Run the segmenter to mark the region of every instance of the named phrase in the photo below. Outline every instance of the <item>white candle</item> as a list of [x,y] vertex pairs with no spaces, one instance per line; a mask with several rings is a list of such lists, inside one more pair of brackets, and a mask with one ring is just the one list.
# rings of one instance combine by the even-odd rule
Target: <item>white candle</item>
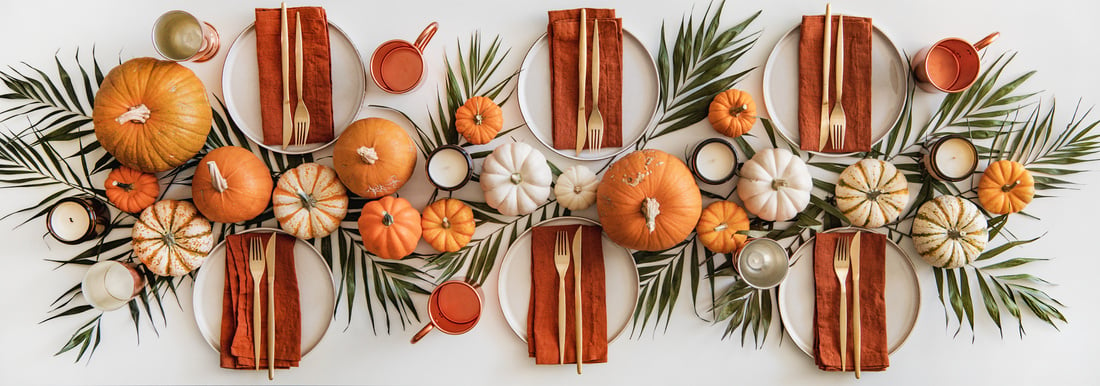
[[941,143],[938,147],[934,156],[935,164],[935,168],[944,176],[948,178],[962,178],[972,171],[977,162],[977,155],[972,145],[965,138],[949,138]]
[[728,146],[721,142],[711,142],[706,144],[696,152],[695,163],[696,170],[702,178],[712,181],[720,181],[731,175],[734,169],[736,159],[733,150]]
[[464,182],[470,171],[467,163],[465,154],[454,148],[442,148],[433,154],[428,162],[428,177],[438,186],[442,188],[453,188],[458,186]]
[[86,235],[90,229],[92,220],[91,215],[87,208],[77,202],[71,201],[64,201],[57,205],[52,209],[48,220],[53,234],[59,239],[63,241],[74,241],[78,240]]

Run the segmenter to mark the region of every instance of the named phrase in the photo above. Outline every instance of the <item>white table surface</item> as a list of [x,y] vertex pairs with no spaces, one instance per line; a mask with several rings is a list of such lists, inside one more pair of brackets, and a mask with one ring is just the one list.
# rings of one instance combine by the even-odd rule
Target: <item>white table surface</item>
[[[504,321],[496,304],[495,271],[484,288],[488,298],[482,323],[463,336],[431,335],[415,346],[407,341],[419,326],[378,335],[372,333],[361,293],[351,325],[346,326],[343,311],[315,352],[303,360],[301,368],[280,372],[275,383],[426,384],[855,384],[851,375],[821,372],[792,343],[773,331],[763,350],[740,346],[738,340],[720,341],[724,326],[713,326],[694,317],[686,287],[668,329],[610,346],[610,364],[589,365],[579,378],[571,367],[535,366]],[[1031,316],[1024,319],[1028,334],[1021,340],[1009,320],[1002,339],[979,305],[974,343],[966,330],[953,338],[936,295],[931,269],[917,265],[924,286],[922,315],[909,342],[891,358],[891,367],[885,373],[866,373],[862,384],[1097,384],[1100,380],[1100,302],[1095,301],[1100,289],[1092,219],[1100,218],[1100,207],[1091,200],[1100,189],[1100,176],[1091,172],[1078,178],[1082,189],[1062,193],[1059,199],[1040,199],[1028,209],[1043,221],[1014,220],[1012,227],[1021,238],[1047,234],[1041,241],[1011,251],[1018,256],[1055,257],[1054,261],[1034,264],[1031,272],[1060,285],[1046,289],[1064,304],[1069,323],[1057,331]],[[144,318],[140,345],[126,311],[108,313],[103,320],[103,341],[91,363],[73,363],[73,353],[52,356],[87,316],[41,323],[55,297],[82,277],[83,267],[57,267],[43,259],[71,256],[76,249],[44,238],[41,220],[13,229],[24,217],[16,216],[0,223],[0,260],[6,264],[0,271],[0,384],[117,383],[268,384],[262,373],[219,369],[216,354],[204,343],[192,318],[189,280],[182,288],[179,308],[167,304],[167,326],[157,320],[158,338]],[[1099,50],[1094,47],[1100,28],[1095,22],[1100,3],[1068,0],[1036,1],[1009,0],[892,2],[843,0],[833,2],[836,12],[872,16],[909,54],[942,37],[957,36],[974,41],[997,29],[1002,35],[989,52],[1019,51],[1008,72],[1038,71],[1026,88],[1059,97],[1061,123],[1080,97],[1086,106],[1100,102]],[[429,83],[410,95],[390,96],[370,85],[367,102],[398,106],[426,127],[426,107],[434,109],[444,53],[451,53],[477,29],[488,38],[500,33],[511,51],[505,67],[516,68],[529,44],[545,30],[546,10],[582,6],[616,7],[625,24],[655,52],[662,20],[674,27],[688,10],[706,8],[706,1],[575,1],[538,3],[512,0],[436,1],[324,2],[330,18],[348,32],[366,58],[380,42],[394,38],[413,39],[430,20],[440,21],[440,31],[428,47]],[[120,57],[156,56],[149,39],[152,22],[169,9],[185,9],[218,27],[226,47],[239,30],[252,21],[254,5],[278,7],[278,2],[188,1],[124,1],[62,2],[5,0],[0,7],[0,66],[28,63],[53,73],[55,51],[65,60],[93,48],[107,68]],[[737,67],[762,66],[771,46],[804,14],[821,13],[822,1],[727,2],[725,25],[731,25],[763,7],[764,12],[751,28],[764,30],[759,41]],[[220,94],[220,71],[225,49],[213,61],[186,65],[196,71],[211,93]],[[9,213],[39,198],[35,190],[2,190],[0,213]],[[694,137],[713,133],[702,123],[676,139],[652,145],[668,150],[679,150]],[[759,68],[739,85],[761,100]],[[918,91],[918,114],[925,114],[939,100]],[[402,190],[420,206],[427,200],[412,193],[427,182],[420,178]],[[506,128],[521,122],[515,103],[505,105]],[[20,130],[26,125],[15,120],[3,123],[3,130]],[[570,162],[550,156],[559,166]]]

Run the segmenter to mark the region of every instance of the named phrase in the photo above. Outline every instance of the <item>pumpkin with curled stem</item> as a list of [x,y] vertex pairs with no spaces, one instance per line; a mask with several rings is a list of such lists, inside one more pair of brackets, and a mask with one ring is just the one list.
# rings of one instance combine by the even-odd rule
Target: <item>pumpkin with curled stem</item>
[[975,260],[984,249],[988,241],[987,221],[976,205],[965,199],[954,196],[940,196],[921,205],[912,226],[911,235],[917,251],[925,261],[934,266],[950,269],[961,267]]
[[709,106],[708,119],[713,128],[718,132],[728,137],[736,137],[749,132],[757,120],[755,102],[750,94],[742,90],[730,89],[716,95]]
[[470,98],[461,106],[457,110],[455,116],[455,128],[470,144],[486,144],[493,140],[503,127],[503,121],[501,108],[489,98],[481,96],[475,96]]
[[472,209],[461,201],[456,199],[449,198],[436,201],[425,208],[421,216],[422,238],[439,252],[456,252],[469,243],[475,231],[475,221]]
[[978,186],[978,198],[983,208],[994,214],[1007,214],[1022,211],[1031,201],[1035,195],[1034,179],[1029,171],[1020,163],[1008,160],[1002,160],[991,163],[985,170]]
[[340,135],[335,144],[333,154],[333,164],[340,179],[348,190],[364,198],[373,199],[392,194],[405,184],[413,173],[417,160],[417,153],[415,144],[407,132],[394,122],[381,118],[366,118],[355,121]]
[[371,253],[383,259],[401,259],[412,253],[421,237],[422,233],[420,213],[405,199],[386,196],[378,200],[368,202],[364,206],[358,220],[359,231],[366,249]]
[[110,172],[104,184],[105,194],[110,202],[120,210],[130,213],[136,213],[140,212],[154,203],[159,193],[159,186],[157,178],[152,174],[142,172],[126,166],[120,166]]
[[262,161],[249,150],[236,146],[223,146],[210,151],[198,164],[192,182],[192,194],[196,207],[211,221],[226,223],[235,223],[253,219],[264,211],[267,207],[272,195],[273,182],[270,171]]
[[545,158],[538,150],[522,142],[513,142],[497,147],[484,161],[480,178],[480,182],[487,204],[507,217],[530,213],[548,201],[553,175]]
[[696,229],[700,242],[709,250],[716,253],[732,253],[740,249],[746,242],[748,236],[737,232],[750,229],[750,223],[746,212],[738,205],[729,201],[716,201],[703,210]]
[[743,165],[737,187],[738,194],[748,211],[767,221],[786,221],[792,219],[809,204],[811,191],[813,187],[807,166],[798,156],[785,149],[772,148],[759,151]]
[[660,150],[644,149],[630,154],[612,164],[605,173],[597,188],[597,210],[606,234],[614,242],[624,247],[637,250],[654,251],[667,249],[686,239],[695,228],[700,216],[702,201],[698,186],[686,165],[676,157]]
[[835,190],[837,207],[845,216],[853,226],[868,228],[880,227],[897,219],[908,204],[909,197],[908,182],[904,175],[891,163],[879,160],[864,159],[844,169],[840,175]]
[[272,195],[273,212],[282,229],[297,238],[304,239],[318,238],[327,236],[335,231],[347,214],[349,199],[345,188],[340,182],[334,170],[326,166],[315,163],[306,163],[287,171],[280,176]]
[[162,200],[143,210],[132,228],[132,245],[135,256],[155,274],[163,276],[179,276],[184,275],[201,266],[207,256],[214,246],[214,239],[211,223],[201,215],[195,206],[189,202],[173,200]]
[[595,203],[596,199],[596,191],[599,181],[599,177],[588,168],[581,165],[575,165],[563,171],[556,181],[554,188],[555,196],[559,204],[570,210],[576,211],[586,209]]

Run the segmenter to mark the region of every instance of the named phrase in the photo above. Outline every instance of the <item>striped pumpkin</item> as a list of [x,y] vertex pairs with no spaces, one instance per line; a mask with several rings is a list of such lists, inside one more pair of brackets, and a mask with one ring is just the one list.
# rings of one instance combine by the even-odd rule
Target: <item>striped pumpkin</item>
[[298,238],[305,239],[324,237],[335,231],[346,215],[348,207],[348,198],[346,189],[341,183],[333,169],[316,163],[305,163],[284,173],[279,179],[272,195],[273,211],[282,229]]
[[837,206],[853,226],[868,228],[877,228],[896,220],[907,205],[909,198],[908,182],[904,175],[891,163],[872,159],[864,159],[844,169],[840,176],[835,191]]
[[132,228],[132,245],[134,253],[151,272],[164,276],[182,276],[201,266],[214,245],[211,223],[200,214],[195,206],[188,201],[162,200],[143,210]]
[[917,250],[925,261],[934,266],[951,269],[960,267],[969,263],[979,256],[984,249],[988,240],[987,221],[976,205],[969,201],[955,196],[940,196],[922,205],[919,209],[912,227],[912,237]]

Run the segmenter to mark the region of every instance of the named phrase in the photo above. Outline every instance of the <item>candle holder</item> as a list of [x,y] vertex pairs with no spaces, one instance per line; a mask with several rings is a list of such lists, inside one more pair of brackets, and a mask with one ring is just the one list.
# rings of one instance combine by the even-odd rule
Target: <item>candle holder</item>
[[136,269],[134,265],[112,260],[98,262],[90,267],[81,283],[81,291],[88,303],[97,309],[107,311],[118,309],[140,294],[146,283],[145,279]]
[[109,212],[105,203],[93,197],[70,197],[59,200],[46,215],[47,229],[54,238],[63,243],[73,245],[98,238],[108,229],[110,220]]
[[741,277],[749,286],[759,289],[768,289],[776,287],[787,277],[789,270],[789,257],[786,250],[774,240],[763,238],[749,240],[741,249],[731,256],[733,266]]
[[694,176],[702,182],[712,185],[717,185],[730,181],[736,173],[736,167],[738,160],[732,144],[727,140],[720,138],[708,138],[698,143],[687,158],[689,167]]
[[951,182],[958,182],[968,178],[975,172],[978,162],[978,153],[974,144],[962,134],[950,134],[925,143],[922,164],[932,177],[942,181]]
[[453,191],[461,188],[472,178],[473,170],[473,161],[469,153],[460,146],[448,144],[436,148],[427,156],[426,171],[429,182],[438,189],[446,191]]
[[214,57],[219,49],[220,45],[220,38],[216,30],[210,23],[201,21],[191,14],[180,10],[173,10],[163,14],[154,23],[152,38],[154,47],[160,56],[173,61],[185,61],[204,62]]

